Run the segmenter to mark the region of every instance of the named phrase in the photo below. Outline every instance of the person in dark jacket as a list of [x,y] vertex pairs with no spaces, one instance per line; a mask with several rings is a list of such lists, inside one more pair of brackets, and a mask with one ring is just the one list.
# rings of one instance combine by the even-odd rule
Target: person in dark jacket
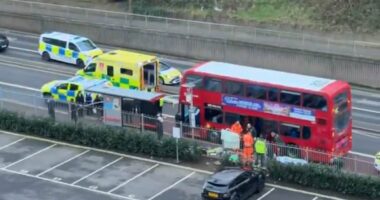
[[77,108],[78,110],[78,115],[79,117],[83,117],[83,109],[84,101],[84,97],[81,91],[79,91],[77,95],[75,100],[78,105],[77,104],[78,108]]

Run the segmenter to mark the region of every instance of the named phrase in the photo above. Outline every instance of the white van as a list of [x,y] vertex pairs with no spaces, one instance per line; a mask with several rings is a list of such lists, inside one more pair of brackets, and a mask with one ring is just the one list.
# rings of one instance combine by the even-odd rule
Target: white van
[[39,41],[39,53],[42,57],[42,59],[47,61],[51,60],[55,60],[67,63],[75,64],[79,67],[84,68],[88,61],[89,61],[94,57],[99,55],[104,52],[96,46],[92,41],[87,38],[75,35],[65,33],[57,32],[49,32],[41,35]]

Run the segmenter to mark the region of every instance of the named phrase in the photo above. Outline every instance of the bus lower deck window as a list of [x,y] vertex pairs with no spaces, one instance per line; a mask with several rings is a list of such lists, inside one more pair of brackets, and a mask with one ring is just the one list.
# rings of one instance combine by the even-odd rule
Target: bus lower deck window
[[300,138],[300,126],[291,124],[287,124],[283,123],[282,125],[281,123],[280,129],[280,133],[285,136],[295,138]]
[[222,110],[213,108],[205,108],[205,117],[206,121],[208,121],[216,123],[223,123],[223,114]]

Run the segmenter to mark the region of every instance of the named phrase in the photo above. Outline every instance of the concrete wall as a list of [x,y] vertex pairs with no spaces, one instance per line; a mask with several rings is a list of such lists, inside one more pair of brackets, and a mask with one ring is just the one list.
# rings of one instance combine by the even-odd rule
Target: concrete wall
[[380,88],[380,61],[340,56],[311,52],[261,45],[257,45],[240,42],[229,41],[199,37],[195,37],[149,30],[142,30],[130,28],[89,24],[57,18],[46,18],[39,16],[24,15],[2,12],[0,15],[0,27],[30,32],[40,33],[46,31],[63,31],[87,36],[97,42],[106,44],[147,51],[205,60],[215,60],[247,65],[281,70],[285,71],[317,76],[345,80],[353,83],[371,87]]

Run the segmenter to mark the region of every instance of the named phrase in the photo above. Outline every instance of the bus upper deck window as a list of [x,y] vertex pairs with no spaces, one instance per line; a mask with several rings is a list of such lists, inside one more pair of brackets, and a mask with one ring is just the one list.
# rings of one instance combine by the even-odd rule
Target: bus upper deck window
[[283,90],[282,92],[281,90],[280,98],[280,102],[283,103],[289,104],[292,105],[300,105],[301,103],[301,97],[300,93],[288,91]]
[[205,81],[205,89],[209,91],[217,92],[221,92],[222,90],[222,82],[220,80],[212,78],[206,78]]
[[249,97],[257,99],[260,99],[265,100],[266,98],[266,91],[267,91],[265,87],[254,85],[248,85],[246,89],[246,96]]
[[226,83],[225,81],[224,89],[224,93],[233,95],[237,95],[242,96],[244,92],[244,87],[242,83],[231,81],[227,81]]
[[195,89],[196,88],[202,88],[203,77],[196,75],[190,75],[186,76],[185,80],[185,84],[193,85]]
[[325,111],[327,111],[327,102],[325,98],[323,96],[311,94],[303,94],[303,106],[308,108],[319,109]]

